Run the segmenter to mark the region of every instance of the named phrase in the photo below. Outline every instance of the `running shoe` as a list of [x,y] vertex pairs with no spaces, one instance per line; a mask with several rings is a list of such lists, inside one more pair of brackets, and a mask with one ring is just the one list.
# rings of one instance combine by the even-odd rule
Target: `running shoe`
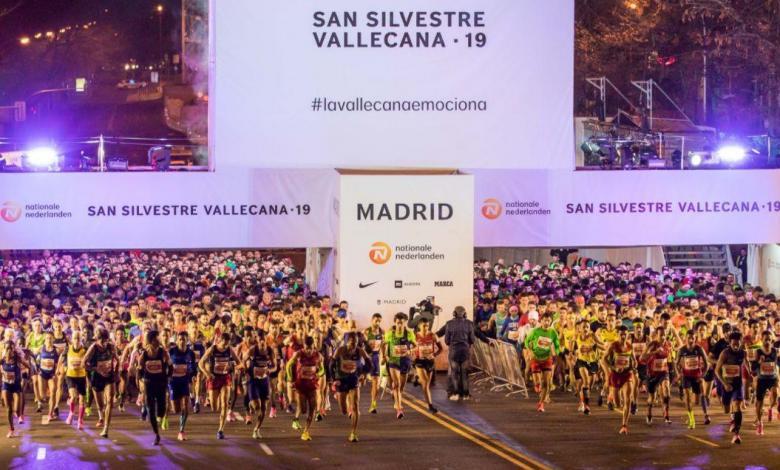
[[537,405],[537,412],[545,412],[544,406],[544,402],[543,401],[539,401]]
[[177,440],[180,441],[187,441],[186,436],[184,432],[179,432],[177,436]]
[[632,415],[636,415],[638,411],[638,408],[637,403],[633,402],[632,402],[630,406],[630,414]]
[[14,430],[9,430],[9,431],[6,436],[8,438],[12,438],[17,436]]
[[578,405],[578,407],[577,411],[580,412],[584,412],[585,405],[584,404],[581,400]]
[[399,410],[401,409],[397,410],[397,419],[402,419],[404,416],[403,410]]
[[763,423],[759,423],[756,430],[756,434],[760,436],[763,436],[764,434],[764,428]]
[[374,401],[372,401],[368,411],[372,414],[377,414],[377,403]]
[[741,444],[741,438],[739,434],[734,434],[734,435],[731,442],[734,444]]
[[316,421],[319,422],[323,420],[323,417],[321,413],[319,412],[317,412],[315,418]]
[[260,435],[259,430],[255,429],[256,430],[253,430],[252,438],[256,440],[260,440],[262,436]]
[[275,406],[272,406],[269,413],[269,417],[272,418],[276,418],[277,416],[277,410]]
[[695,429],[696,425],[695,426],[695,421],[694,419],[690,419],[688,423],[688,428],[692,430]]
[[609,401],[611,402],[608,402],[607,407],[609,411],[613,411],[615,407],[613,402]]
[[37,403],[36,401],[36,413],[42,413],[42,403],[38,401]]
[[220,431],[217,431],[217,439],[222,440],[224,439],[224,433],[221,429]]
[[227,421],[230,422],[235,422],[236,420],[236,416],[234,412],[235,411],[230,410],[228,413],[227,417]]
[[458,395],[452,394],[454,395],[450,395],[449,398],[450,401],[458,401],[460,397]]
[[107,430],[103,430],[100,434],[100,437],[103,438],[108,438],[108,432]]
[[646,421],[647,425],[651,425],[653,420],[652,416],[648,415],[646,417]]
[[196,414],[200,413],[201,409],[200,404],[199,402],[196,402],[193,408],[195,414]]
[[671,419],[669,415],[665,415],[664,418],[664,420],[665,424],[669,425],[673,423],[672,422]]
[[358,438],[356,433],[352,432],[351,432],[348,439],[350,443],[351,442],[358,442]]
[[79,419],[77,425],[77,430],[82,431],[84,427],[84,424],[83,420]]
[[167,415],[163,417],[162,417],[160,421],[161,429],[164,430],[168,430],[169,425],[169,421]]
[[309,433],[310,432],[304,431],[301,435],[301,440],[306,441],[311,441],[312,438],[311,437]]
[[65,422],[67,425],[71,425],[73,420],[74,415],[73,414],[72,412],[69,412],[68,416],[65,421]]
[[622,425],[619,431],[619,434],[624,435],[628,435],[628,427],[624,425]]
[[145,408],[147,407],[142,407],[141,412],[140,418],[142,421],[146,421],[148,413],[148,410]]
[[89,417],[92,415],[92,408],[91,406],[87,406],[85,409],[85,414],[88,418]]
[[467,394],[466,395],[462,395],[461,397],[463,401],[467,401],[471,399],[471,396]]
[[154,442],[155,447],[156,446],[160,445],[160,435],[158,434],[156,434]]
[[297,419],[293,419],[292,424],[292,429],[297,430],[301,430],[302,428],[299,419],[295,418]]
[[95,426],[97,428],[99,428],[103,426],[103,422],[104,423],[102,418],[100,418],[97,422]]
[[705,415],[704,422],[705,425],[709,425],[711,422],[709,415]]
[[22,415],[21,414],[18,418],[18,424],[20,425],[24,424],[24,416]]
[[590,415],[591,410],[590,410],[589,406],[585,406],[583,412],[586,416]]
[[244,417],[244,421],[247,426],[252,424],[252,418],[250,414],[248,412]]
[[121,412],[124,412],[125,410],[124,404],[122,403],[121,402],[118,406],[118,410]]
[[428,404],[428,411],[433,414],[436,414],[438,411],[438,409],[432,404]]

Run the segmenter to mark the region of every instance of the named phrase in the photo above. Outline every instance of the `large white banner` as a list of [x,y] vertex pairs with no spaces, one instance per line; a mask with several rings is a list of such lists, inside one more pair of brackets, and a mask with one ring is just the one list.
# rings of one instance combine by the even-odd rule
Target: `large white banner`
[[361,325],[366,325],[374,312],[383,313],[385,326],[392,322],[392,316],[399,311],[408,312],[409,308],[430,296],[443,310],[443,319],[449,319],[455,306],[461,305],[472,312],[473,254],[473,177],[464,175],[456,176],[343,176],[340,182],[338,271],[339,297],[349,301],[352,314]]
[[473,167],[476,161],[483,168],[573,168],[573,66],[574,0],[426,0],[350,0],[330,1],[212,0],[215,63],[211,97],[211,136],[217,168],[232,167]]
[[575,172],[567,171],[508,171],[472,170],[475,177],[475,243],[482,247],[519,246],[523,247],[685,245],[743,243],[774,243],[780,241],[780,171],[771,170],[687,171],[638,171],[634,172],[608,171]]
[[333,225],[333,210],[338,174],[331,170],[245,170],[236,172],[200,173],[74,173],[0,174],[0,249],[92,249],[225,248],[327,247],[334,246],[336,229]]

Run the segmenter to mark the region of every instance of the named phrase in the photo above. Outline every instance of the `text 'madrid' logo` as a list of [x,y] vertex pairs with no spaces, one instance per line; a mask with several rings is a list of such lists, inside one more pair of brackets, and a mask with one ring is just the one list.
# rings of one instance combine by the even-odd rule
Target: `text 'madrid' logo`
[[16,222],[22,215],[22,208],[19,204],[9,201],[5,201],[0,207],[0,219],[10,223]]
[[481,209],[482,216],[488,219],[492,220],[496,219],[501,216],[502,212],[502,207],[501,202],[497,199],[493,198],[489,198],[484,200]]
[[372,262],[379,265],[382,265],[386,263],[391,259],[392,251],[391,247],[387,243],[383,242],[376,242],[371,245],[369,252],[369,257]]

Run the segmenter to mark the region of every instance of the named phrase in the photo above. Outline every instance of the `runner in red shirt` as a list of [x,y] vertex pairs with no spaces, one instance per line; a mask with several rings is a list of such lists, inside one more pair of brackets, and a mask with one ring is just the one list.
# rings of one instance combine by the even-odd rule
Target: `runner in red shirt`
[[695,422],[693,410],[695,398],[701,400],[705,416],[705,422],[709,421],[706,405],[701,396],[703,388],[703,378],[707,363],[706,354],[703,348],[698,344],[696,344],[694,330],[689,330],[686,335],[686,344],[679,350],[676,364],[676,368],[678,372],[677,377],[682,377],[682,383],[685,394],[685,401],[687,409],[688,423],[689,429],[695,429]]
[[602,368],[609,372],[609,386],[613,388],[619,395],[623,405],[622,418],[622,423],[619,434],[628,434],[628,423],[630,415],[630,408],[628,405],[631,401],[632,389],[633,391],[634,372],[636,368],[636,360],[633,354],[632,347],[628,340],[628,328],[625,326],[619,326],[618,331],[619,339],[611,344],[604,355],[601,362]]
[[317,396],[319,381],[324,374],[324,365],[322,355],[314,348],[314,337],[306,336],[304,340],[304,348],[293,355],[287,363],[286,367],[288,376],[292,378],[297,397],[297,403],[293,425],[294,430],[300,428],[299,419],[301,411],[305,407],[308,413],[306,422],[300,438],[305,441],[311,441],[309,431],[317,410]]

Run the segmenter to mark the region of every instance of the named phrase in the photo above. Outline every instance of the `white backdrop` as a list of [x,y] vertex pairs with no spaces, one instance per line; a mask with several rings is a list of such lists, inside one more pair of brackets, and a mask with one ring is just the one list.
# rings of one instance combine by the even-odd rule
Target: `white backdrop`
[[74,173],[0,174],[0,249],[110,249],[284,247],[334,247],[336,230],[332,214],[338,177],[334,170],[242,170],[211,173]]
[[[434,296],[436,304],[444,308],[443,318],[448,319],[454,307],[460,305],[472,312],[473,252],[473,177],[461,175],[457,176],[341,176],[340,225],[337,280],[340,288],[339,297],[348,300],[355,319],[364,326],[375,312],[381,312],[387,325],[398,311],[408,312],[410,307],[429,296]],[[374,214],[378,216],[380,204],[387,203],[394,214],[394,204],[446,204],[453,209],[447,220],[358,220],[358,204],[366,205],[374,203]],[[425,246],[431,248],[420,252],[442,258],[436,259],[410,260],[401,258],[416,251],[403,249],[406,245]]]
[[[433,1],[403,0],[342,0],[337,2],[248,0],[211,0],[215,63],[211,97],[211,137],[217,169],[228,167],[470,167],[477,161],[485,168],[574,168],[572,115],[574,2],[570,0],[463,0]],[[370,27],[367,12],[399,13],[412,11],[484,12],[479,26],[432,27],[429,20],[421,27]],[[485,111],[407,111],[389,112],[359,111],[312,111],[315,99],[346,107],[375,102],[484,101]],[[431,38],[440,33],[446,48],[318,47],[314,34],[357,42],[359,32],[365,42],[371,33],[404,34],[427,33]],[[319,10],[325,15],[355,12],[356,27],[317,26],[314,15]],[[476,34],[485,34],[484,47],[476,47]],[[473,47],[467,47],[470,33]]]

